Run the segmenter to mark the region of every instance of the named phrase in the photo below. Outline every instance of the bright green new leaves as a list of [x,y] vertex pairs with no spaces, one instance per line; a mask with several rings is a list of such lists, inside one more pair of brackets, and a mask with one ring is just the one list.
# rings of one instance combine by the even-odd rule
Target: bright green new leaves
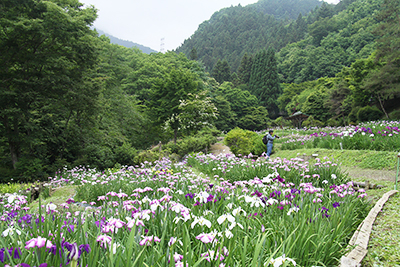
[[151,93],[151,97],[148,105],[151,109],[155,120],[161,125],[167,125],[174,131],[174,140],[176,141],[178,135],[178,131],[181,126],[179,117],[182,112],[180,108],[181,102],[186,100],[189,98],[189,94],[195,94],[198,92],[199,82],[198,78],[191,71],[181,68],[176,69],[172,69],[168,76],[162,78],[158,78],[155,82],[154,87]]

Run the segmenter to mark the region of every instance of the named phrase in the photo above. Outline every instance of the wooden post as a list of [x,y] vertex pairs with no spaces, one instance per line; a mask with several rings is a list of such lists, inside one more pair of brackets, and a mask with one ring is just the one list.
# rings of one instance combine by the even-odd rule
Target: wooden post
[[160,141],[159,141],[159,162],[161,159],[162,146],[162,142]]

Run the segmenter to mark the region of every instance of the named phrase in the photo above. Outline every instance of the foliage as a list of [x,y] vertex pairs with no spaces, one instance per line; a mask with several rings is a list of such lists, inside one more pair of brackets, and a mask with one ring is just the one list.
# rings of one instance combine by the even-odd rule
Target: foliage
[[[7,197],[8,202],[17,205],[1,205],[0,210],[9,222],[13,222],[13,228],[2,221],[0,228],[5,255],[3,261],[12,265],[26,263],[38,265],[44,263],[52,266],[81,264],[86,266],[95,262],[97,266],[125,266],[150,264],[154,266],[170,266],[176,264],[211,267],[222,263],[232,266],[248,265],[256,267],[271,263],[273,257],[278,261],[282,258],[302,266],[315,266],[315,264],[336,265],[338,260],[345,252],[343,248],[369,209],[364,193],[353,189],[350,182],[341,184],[346,178],[333,163],[321,161],[320,165],[311,166],[297,161],[284,160],[268,163],[262,160],[241,159],[230,156],[197,155],[189,158],[187,163],[174,164],[168,159],[135,167],[128,166],[103,172],[82,168],[65,169],[52,179],[53,186],[69,183],[78,185],[76,199],[70,198],[62,203],[39,202],[38,209],[34,210],[26,206],[26,198],[16,195]],[[234,175],[239,173],[245,180],[235,182],[227,179],[230,168]],[[189,165],[194,165],[210,175],[197,175]],[[219,253],[217,258],[211,257],[211,251]],[[9,257],[7,244],[13,247]],[[212,177],[226,177],[215,182]],[[14,249],[19,253],[15,256]]]
[[398,47],[400,46],[400,27],[399,16],[400,2],[397,0],[385,0],[381,10],[377,16],[377,18],[381,23],[376,28],[374,32],[378,37],[377,46],[376,61],[382,66],[371,73],[365,83],[365,88],[378,99],[380,106],[388,119],[388,115],[383,104],[388,100],[400,97],[400,55]]
[[320,127],[324,126],[324,123],[319,120],[315,119],[311,114],[304,122],[303,120],[302,126],[307,128],[316,127]]
[[381,119],[382,113],[377,107],[366,106],[359,109],[357,113],[357,117],[358,121],[362,122],[373,121]]
[[82,130],[92,123],[91,117],[96,107],[96,100],[99,93],[99,88],[93,68],[97,62],[98,56],[96,33],[89,28],[96,18],[96,13],[94,7],[83,8],[82,4],[72,0],[62,1],[29,1],[6,1],[2,3],[1,9],[0,54],[0,76],[1,80],[0,105],[0,134],[8,139],[5,143],[9,148],[12,167],[16,169],[19,161],[28,162],[37,158],[41,162],[35,162],[35,166],[20,168],[23,179],[29,179],[32,174],[43,176],[36,172],[51,170],[50,165],[58,158],[63,158],[70,137],[68,131],[72,123]]
[[226,81],[228,82],[231,81],[231,71],[228,63],[226,60],[220,61],[222,60],[219,60],[214,67],[212,72],[212,76],[217,82],[221,84]]
[[385,151],[397,151],[400,143],[399,123],[395,121],[393,122],[373,122],[368,124],[364,124],[356,126],[350,126],[343,128],[330,128],[330,132],[321,131],[313,133],[307,136],[302,136],[290,137],[282,143],[281,149],[290,149],[290,150],[302,148],[315,148],[338,149],[368,150]]
[[229,82],[225,82],[212,93],[216,95],[214,102],[220,115],[216,122],[218,129],[227,131],[237,127],[253,130],[258,130],[265,129],[269,122],[269,114],[265,107],[260,106],[256,96],[252,95],[248,90],[243,90],[240,88],[234,87],[233,83]]
[[225,137],[224,142],[236,156],[246,156],[252,154],[258,156],[262,154],[266,151],[266,147],[262,141],[262,137],[256,133],[248,130],[244,130],[239,128],[235,128],[227,133]]
[[395,120],[400,120],[400,110],[396,110],[392,111],[389,115],[390,119]]
[[210,19],[200,24],[196,32],[189,38],[185,40],[181,46],[176,49],[176,51],[189,55],[191,50],[195,47],[197,51],[199,60],[204,63],[207,71],[211,72],[218,61],[227,60],[232,71],[236,72],[245,54],[254,54],[265,47],[269,47],[279,50],[287,44],[291,42],[299,41],[305,34],[307,30],[306,23],[313,23],[311,18],[309,22],[304,19],[298,19],[300,13],[304,15],[308,13],[322,3],[314,0],[300,1],[293,0],[275,1],[260,1],[255,4],[243,7],[240,5],[233,7],[225,8],[213,14]]
[[257,107],[250,107],[245,109],[244,112],[245,112],[244,116],[240,118],[237,124],[240,128],[251,130],[253,131],[258,130],[262,130],[268,127],[270,120],[269,118],[269,114],[267,110],[264,106],[259,106]]
[[30,187],[31,187],[32,184],[28,183],[29,184],[12,183],[2,184],[4,183],[0,184],[0,194],[3,195],[7,193],[11,194],[18,193],[19,193],[20,190],[24,190]]
[[256,96],[260,104],[261,105],[266,107],[271,118],[276,118],[279,112],[278,106],[276,105],[276,101],[281,93],[281,91],[277,69],[277,64],[274,51],[271,47],[267,50],[261,50],[253,57],[251,70],[249,82],[249,90],[252,94]]
[[[211,145],[216,142],[216,137],[220,132],[214,128],[204,128],[196,134],[187,136],[180,139],[178,139],[176,143],[172,141],[165,144],[162,144],[155,146],[151,149],[141,151],[135,156],[134,161],[135,164],[140,164],[146,162],[153,162],[159,160],[164,157],[168,157],[175,160],[182,159],[186,155],[195,152],[203,151],[207,151]],[[162,146],[160,151],[160,145]]]
[[218,112],[210,97],[206,97],[206,92],[204,91],[194,95],[189,94],[187,100],[181,100],[179,107],[180,113],[178,116],[180,123],[182,131],[187,134],[196,133],[200,130],[205,127],[212,127],[214,122],[218,116]]

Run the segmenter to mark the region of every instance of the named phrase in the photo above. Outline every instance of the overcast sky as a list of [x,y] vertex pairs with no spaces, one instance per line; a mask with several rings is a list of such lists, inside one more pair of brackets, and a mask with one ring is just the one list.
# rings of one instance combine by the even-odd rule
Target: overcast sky
[[[179,46],[196,31],[200,23],[210,18],[213,13],[225,7],[236,6],[240,3],[243,6],[257,2],[257,0],[80,0],[87,5],[94,5],[98,10],[98,17],[94,24],[95,27],[120,39],[127,40],[152,48],[153,50],[160,51],[163,42],[165,51],[176,49]],[[339,0],[328,0],[325,2],[334,3],[340,2]]]

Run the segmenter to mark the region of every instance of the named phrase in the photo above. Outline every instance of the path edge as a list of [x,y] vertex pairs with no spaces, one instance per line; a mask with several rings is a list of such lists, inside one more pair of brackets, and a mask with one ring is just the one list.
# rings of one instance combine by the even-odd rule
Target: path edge
[[357,267],[361,266],[361,262],[366,255],[368,251],[368,244],[373,225],[379,213],[382,209],[384,205],[389,199],[390,197],[399,192],[400,191],[395,190],[391,190],[383,195],[371,210],[368,215],[360,225],[353,235],[350,241],[348,246],[355,247],[351,251],[341,258],[339,267]]

